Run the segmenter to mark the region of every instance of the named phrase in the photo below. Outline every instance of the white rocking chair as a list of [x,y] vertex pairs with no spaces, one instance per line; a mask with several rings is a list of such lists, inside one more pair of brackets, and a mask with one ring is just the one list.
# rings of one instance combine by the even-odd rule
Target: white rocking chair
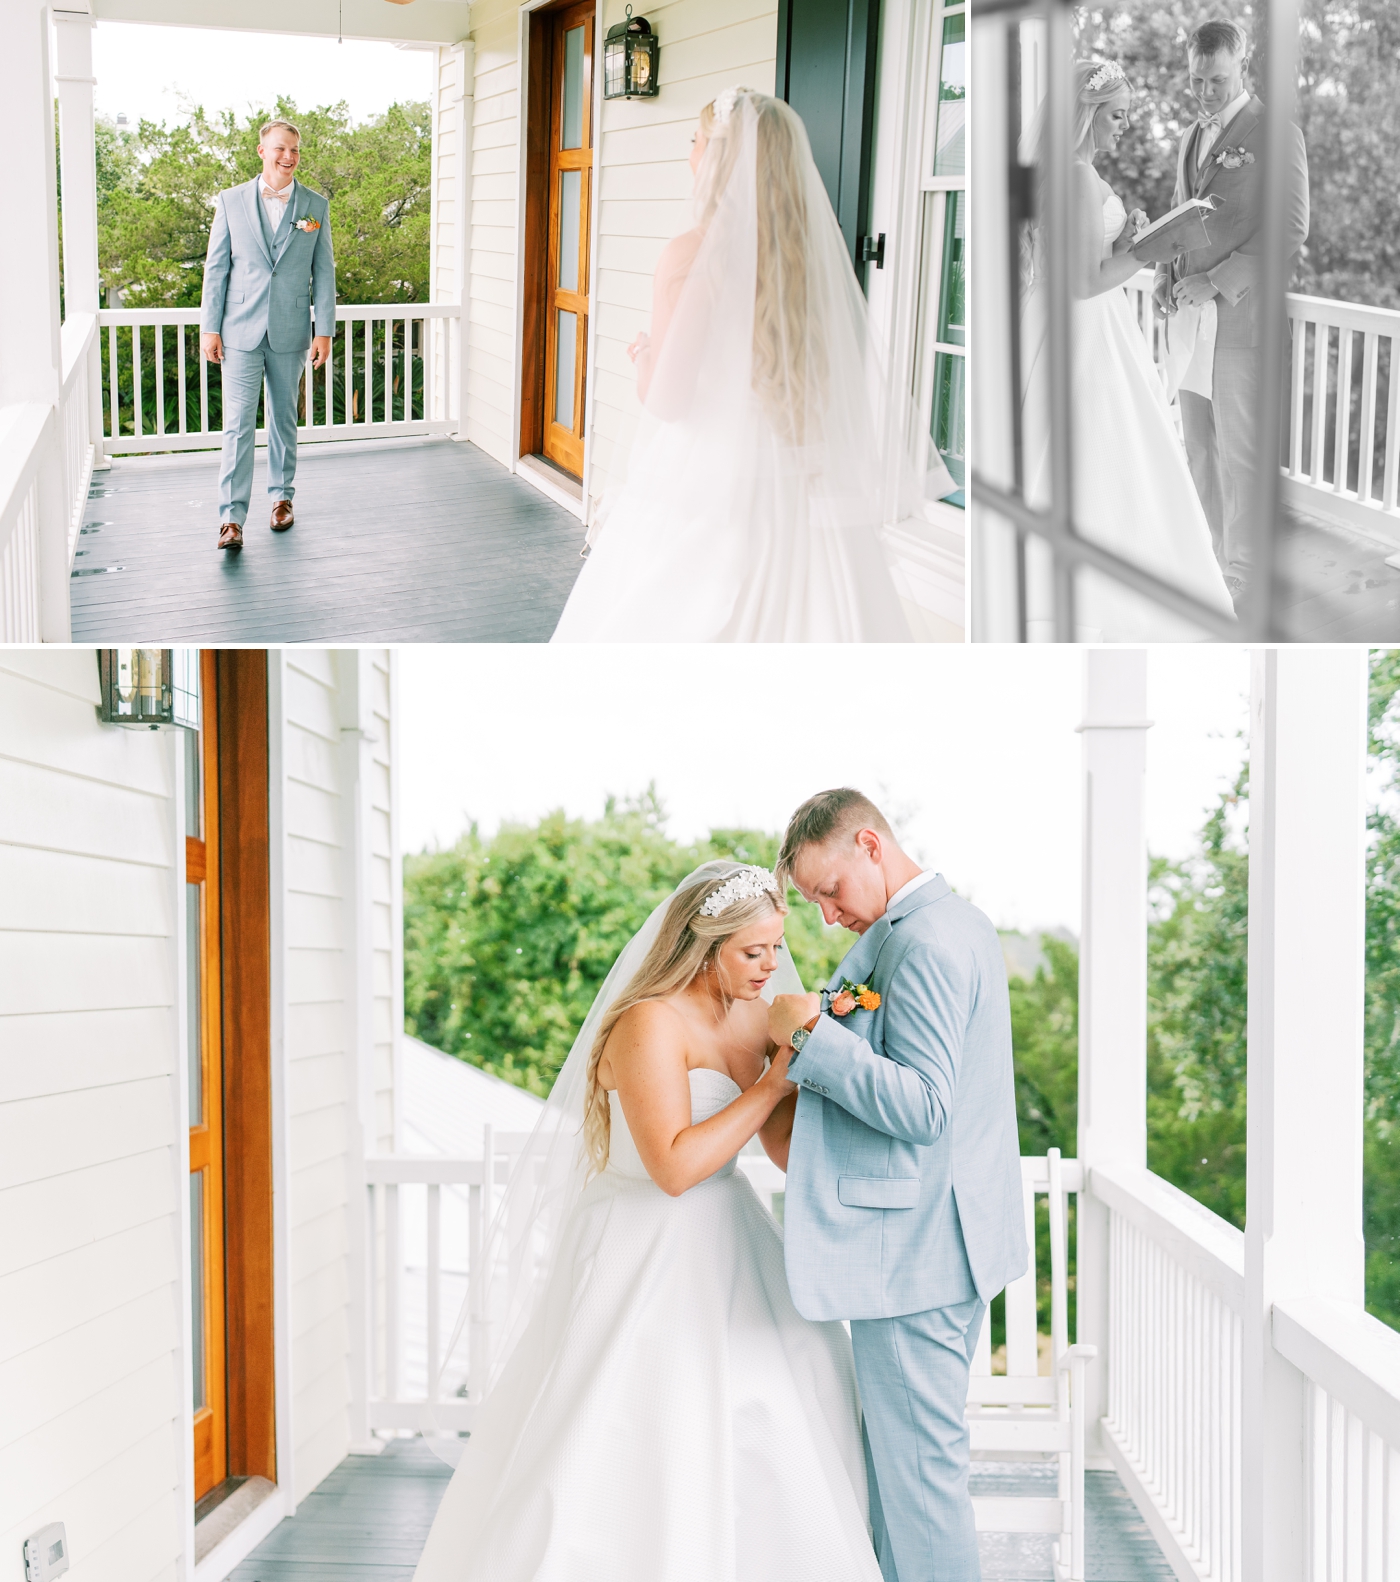
[[[1084,1378],[1086,1366],[1097,1354],[1095,1346],[1067,1344],[1067,1194],[1081,1188],[1081,1172],[1077,1160],[1062,1160],[1058,1149],[1051,1149],[1045,1157],[1022,1157],[1022,1180],[1030,1263],[1027,1273],[1006,1288],[1006,1374],[991,1374],[990,1323],[984,1322],[969,1384],[967,1411],[973,1457],[994,1460],[999,1451],[1012,1460],[1058,1459],[1057,1497],[975,1497],[973,1503],[978,1531],[1057,1533],[1054,1570],[1058,1582],[1085,1582],[1084,1474],[1085,1470]],[[1051,1261],[1051,1375],[1039,1374],[1035,1254],[1035,1193],[1048,1193]]]

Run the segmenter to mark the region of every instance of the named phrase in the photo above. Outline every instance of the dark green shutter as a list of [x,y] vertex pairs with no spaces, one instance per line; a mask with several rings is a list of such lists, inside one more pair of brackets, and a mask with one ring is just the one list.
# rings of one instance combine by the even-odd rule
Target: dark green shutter
[[866,266],[859,261],[868,222],[871,154],[873,139],[879,0],[779,0],[776,91],[803,119],[815,159],[837,217],[858,277],[864,282]]

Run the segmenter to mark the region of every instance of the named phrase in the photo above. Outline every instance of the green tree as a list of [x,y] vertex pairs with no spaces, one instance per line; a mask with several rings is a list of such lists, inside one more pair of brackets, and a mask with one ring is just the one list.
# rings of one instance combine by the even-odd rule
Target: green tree
[[[686,846],[666,835],[664,812],[653,791],[634,801],[609,801],[600,820],[570,820],[558,811],[533,824],[505,824],[488,840],[473,825],[451,850],[405,859],[405,1026],[415,1036],[543,1096],[547,1093],[614,958],[652,910],[688,871],[710,857],[727,856],[772,866],[779,837],[755,830],[717,829],[704,841]],[[823,926],[819,912],[790,891],[789,948],[806,984],[825,980],[855,936]]]

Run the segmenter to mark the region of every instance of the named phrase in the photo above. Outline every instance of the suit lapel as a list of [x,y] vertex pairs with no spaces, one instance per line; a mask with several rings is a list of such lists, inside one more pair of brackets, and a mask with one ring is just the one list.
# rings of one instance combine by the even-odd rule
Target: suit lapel
[[854,982],[868,982],[880,950],[892,929],[892,920],[886,915],[877,920],[859,939],[843,959],[828,983],[827,988],[832,991],[838,988],[842,980],[847,978]]
[[1203,196],[1222,168],[1217,157],[1229,146],[1238,146],[1252,131],[1259,120],[1254,101],[1250,101],[1221,132],[1211,150],[1211,156],[1204,172],[1197,181],[1195,196]]
[[254,178],[244,189],[248,220],[255,238],[269,266],[274,262],[264,235],[264,218],[261,212],[261,204],[259,194],[259,178]]
[[305,207],[304,191],[294,179],[292,194],[287,205],[279,235],[274,240],[274,261],[279,261],[294,231],[296,223],[303,215]]

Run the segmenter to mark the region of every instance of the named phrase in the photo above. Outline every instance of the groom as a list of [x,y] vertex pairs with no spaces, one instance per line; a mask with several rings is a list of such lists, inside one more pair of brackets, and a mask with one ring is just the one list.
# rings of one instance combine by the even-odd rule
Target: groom
[[[313,369],[322,367],[329,355],[335,320],[335,275],[327,199],[293,179],[300,158],[299,131],[291,123],[276,119],[262,126],[258,148],[263,170],[254,180],[218,193],[204,270],[201,320],[203,353],[208,360],[222,364],[223,450],[219,482],[220,550],[241,551],[251,490],[258,397],[265,384],[269,495],[273,502],[270,525],[274,532],[293,526],[298,391],[308,345]],[[312,338],[311,311],[314,304],[317,334]]]
[[[820,907],[824,917],[861,935],[821,995],[779,995],[770,1009],[770,1037],[795,1049],[787,1074],[798,1088],[785,1195],[785,1260],[794,1304],[810,1320],[848,1319],[865,1419],[872,1527],[884,1582],[976,1582],[981,1573],[968,1484],[970,1446],[964,1411],[970,1366],[989,1300],[1027,1268],[1008,993],[1001,944],[988,919],[902,852],[880,810],[856,790],[818,793],[795,812],[785,833],[777,874]],[[863,1005],[846,985],[869,986]]]
[[[1215,324],[1213,349],[1201,344],[1191,366],[1203,372],[1179,396],[1189,466],[1211,530],[1216,556],[1237,605],[1252,572],[1247,506],[1253,483],[1262,336],[1286,332],[1286,326],[1261,324],[1258,295],[1264,239],[1261,230],[1265,160],[1271,156],[1263,137],[1263,104],[1247,88],[1248,50],[1245,32],[1232,21],[1210,21],[1197,28],[1188,41],[1189,86],[1201,112],[1180,139],[1174,206],[1208,194],[1221,202],[1207,223],[1211,244],[1157,267],[1153,298],[1161,316],[1214,306],[1202,319],[1202,336],[1208,340],[1211,316]],[[1309,230],[1308,170],[1302,133],[1290,123],[1284,156],[1290,165],[1285,247],[1290,261],[1302,245]]]

